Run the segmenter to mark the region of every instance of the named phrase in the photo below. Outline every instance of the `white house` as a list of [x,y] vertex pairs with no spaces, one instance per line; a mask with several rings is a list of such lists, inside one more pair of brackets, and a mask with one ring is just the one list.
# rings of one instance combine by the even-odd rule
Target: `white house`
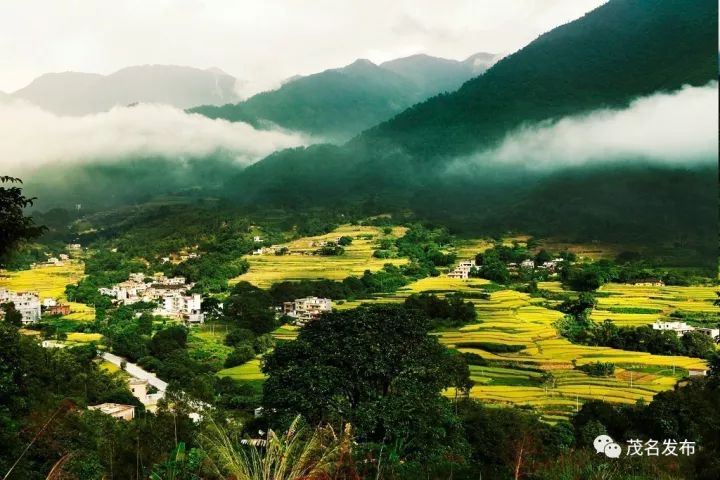
[[654,330],[671,331],[675,332],[677,334],[678,338],[688,332],[695,330],[693,327],[684,322],[675,321],[669,322],[656,321],[651,325]]
[[696,331],[711,338],[716,341],[717,341],[718,337],[720,337],[720,329],[716,328],[696,328],[695,331]]
[[131,405],[118,404],[112,403],[105,403],[93,406],[88,406],[88,410],[96,410],[110,416],[128,421],[135,419],[135,407]]
[[520,264],[520,268],[525,269],[533,269],[535,265],[533,260],[531,259],[525,259],[527,260],[523,260]]
[[38,294],[34,292],[16,292],[8,290],[4,288],[0,288],[0,304],[7,303],[13,303],[15,308],[22,316],[22,323],[26,325],[36,323],[41,319],[41,302]]
[[49,308],[53,307],[57,305],[57,301],[53,298],[47,297],[42,300],[42,307]]
[[304,298],[296,299],[292,302],[284,302],[283,307],[283,313],[288,316],[295,318],[298,323],[304,323],[317,318],[323,313],[332,311],[332,301],[326,298],[312,297],[306,297]]
[[175,291],[163,295],[159,304],[159,308],[155,311],[159,315],[185,319],[190,323],[204,323],[204,316],[201,311],[201,296],[197,293],[190,295],[186,295],[179,291]]
[[262,242],[262,237],[257,235],[253,237],[253,242]]
[[476,266],[474,260],[466,260],[459,263],[457,267],[446,275],[450,278],[468,279],[471,271]]

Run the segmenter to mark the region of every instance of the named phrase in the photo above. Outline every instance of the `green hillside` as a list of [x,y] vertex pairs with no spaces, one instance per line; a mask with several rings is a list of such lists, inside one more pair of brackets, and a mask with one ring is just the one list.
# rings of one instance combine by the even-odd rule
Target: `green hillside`
[[[190,111],[210,117],[250,123],[257,128],[267,128],[274,125],[283,128],[320,136],[330,140],[346,140],[359,132],[388,119],[412,105],[440,92],[457,90],[466,80],[483,72],[482,61],[479,67],[471,62],[477,55],[464,62],[420,55],[388,61],[380,65],[362,59],[342,68],[331,69],[315,74],[291,80],[275,90],[260,93],[240,103],[221,106],[200,106]],[[487,63],[494,57],[481,58]]]
[[[684,85],[704,85],[717,77],[717,3],[711,0],[631,1],[615,0],[568,24],[543,35],[523,49],[499,62],[482,76],[468,82],[455,93],[435,97],[362,134],[343,147],[315,146],[279,152],[246,169],[230,183],[245,203],[293,207],[362,203],[372,209],[411,208],[422,215],[445,221],[452,219],[461,229],[546,230],[552,224],[556,234],[669,240],[678,229],[698,240],[706,241],[717,216],[712,208],[716,195],[713,168],[680,175],[675,167],[654,167],[646,178],[641,159],[626,158],[625,166],[639,165],[629,171],[619,163],[614,167],[577,167],[568,174],[561,171],[538,173],[518,167],[477,166],[472,178],[446,176],[448,161],[461,155],[490,147],[517,126],[607,107],[623,107],[639,96],[678,89]],[[620,229],[607,229],[607,225],[624,226]]]

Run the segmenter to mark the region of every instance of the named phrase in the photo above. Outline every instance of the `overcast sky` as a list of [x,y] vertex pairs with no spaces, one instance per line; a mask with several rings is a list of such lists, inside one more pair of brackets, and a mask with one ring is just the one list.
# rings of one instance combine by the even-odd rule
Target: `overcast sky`
[[0,6],[0,91],[10,92],[25,86],[34,78],[46,72],[77,71],[111,73],[125,66],[141,64],[177,64],[203,68],[218,67],[237,77],[252,82],[255,89],[272,87],[291,75],[312,73],[364,58],[377,62],[417,53],[460,59],[477,52],[508,53],[517,50],[545,31],[579,17],[606,1],[599,0],[114,0],[1,0]]

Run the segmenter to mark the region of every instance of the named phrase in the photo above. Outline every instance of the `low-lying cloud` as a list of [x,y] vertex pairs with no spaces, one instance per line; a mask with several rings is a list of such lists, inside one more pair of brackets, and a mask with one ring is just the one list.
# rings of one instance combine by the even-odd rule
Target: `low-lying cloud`
[[449,171],[466,173],[476,171],[479,166],[516,166],[534,170],[542,170],[632,160],[642,160],[652,163],[675,165],[688,165],[718,161],[718,86],[716,81],[702,87],[685,87],[675,92],[661,93],[636,99],[627,108],[616,110],[606,109],[523,127],[509,134],[498,147],[457,160],[449,167]]
[[198,114],[188,114],[181,110],[164,105],[142,104],[131,107],[117,107],[107,112],[79,117],[58,116],[26,103],[15,101],[0,105],[0,167],[3,174],[22,175],[47,165],[75,164],[85,162],[116,162],[127,158],[150,157],[185,158],[200,157],[220,153],[234,159],[240,165],[250,164],[279,149],[307,144],[309,139],[293,132],[256,130],[248,124],[209,119]]

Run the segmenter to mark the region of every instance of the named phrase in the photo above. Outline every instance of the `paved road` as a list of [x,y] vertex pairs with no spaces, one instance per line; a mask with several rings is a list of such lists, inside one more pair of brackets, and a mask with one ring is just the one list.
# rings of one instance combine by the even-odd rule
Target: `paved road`
[[[153,373],[147,371],[135,364],[130,362],[126,362],[125,371],[132,376],[139,379],[147,380],[149,384],[156,388],[160,392],[165,393],[168,384],[160,379]],[[107,352],[103,352],[99,355],[105,360],[119,367],[125,359],[119,356]]]

